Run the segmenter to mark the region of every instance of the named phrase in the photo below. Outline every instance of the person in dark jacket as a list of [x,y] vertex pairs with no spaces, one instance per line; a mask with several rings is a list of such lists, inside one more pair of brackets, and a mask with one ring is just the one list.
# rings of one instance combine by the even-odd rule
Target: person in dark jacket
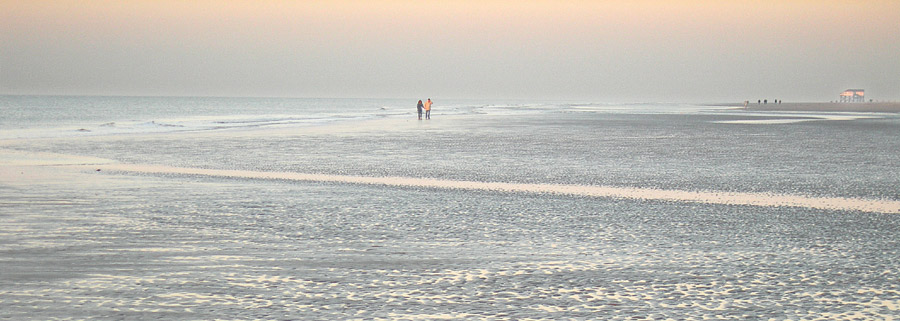
[[424,106],[422,100],[419,100],[418,103],[417,107],[418,115],[418,119],[421,120],[422,120],[423,108]]

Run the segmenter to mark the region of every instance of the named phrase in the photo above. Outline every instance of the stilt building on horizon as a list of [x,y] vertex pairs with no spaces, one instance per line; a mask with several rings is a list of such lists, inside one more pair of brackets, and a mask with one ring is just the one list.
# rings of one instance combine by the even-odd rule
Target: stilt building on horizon
[[848,89],[840,94],[839,102],[865,102],[865,93],[863,89]]

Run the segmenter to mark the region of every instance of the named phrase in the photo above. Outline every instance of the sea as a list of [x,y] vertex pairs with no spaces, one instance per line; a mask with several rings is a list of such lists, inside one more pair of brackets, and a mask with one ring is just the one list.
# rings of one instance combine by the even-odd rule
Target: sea
[[36,96],[0,96],[0,320],[805,320],[900,320],[900,113],[878,113],[762,111],[713,104],[463,99],[433,98],[432,120],[418,120],[415,98],[384,99]]

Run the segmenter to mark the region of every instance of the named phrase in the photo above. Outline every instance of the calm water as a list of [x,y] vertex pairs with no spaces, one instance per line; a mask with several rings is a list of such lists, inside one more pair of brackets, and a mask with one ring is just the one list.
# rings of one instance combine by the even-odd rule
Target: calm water
[[[690,202],[338,183],[163,173],[96,172],[80,166],[18,166],[0,173],[0,281],[0,318],[49,320],[54,319],[548,319],[885,319],[900,315],[900,218],[897,214],[787,207],[703,204]],[[759,113],[702,106],[670,104],[599,104],[563,102],[436,101],[431,122],[415,121],[415,100],[66,97],[6,97],[0,97],[0,151],[9,159],[45,152],[127,163],[196,168],[382,177],[388,176],[486,182],[614,186],[673,190],[769,193],[900,201],[900,117],[892,114]],[[58,162],[69,164],[95,164],[91,161]]]

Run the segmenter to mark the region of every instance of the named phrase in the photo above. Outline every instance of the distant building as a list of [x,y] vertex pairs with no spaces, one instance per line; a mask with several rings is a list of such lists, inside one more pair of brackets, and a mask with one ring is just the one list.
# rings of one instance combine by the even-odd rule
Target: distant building
[[848,89],[841,93],[839,101],[842,102],[865,102],[865,94],[863,89]]

